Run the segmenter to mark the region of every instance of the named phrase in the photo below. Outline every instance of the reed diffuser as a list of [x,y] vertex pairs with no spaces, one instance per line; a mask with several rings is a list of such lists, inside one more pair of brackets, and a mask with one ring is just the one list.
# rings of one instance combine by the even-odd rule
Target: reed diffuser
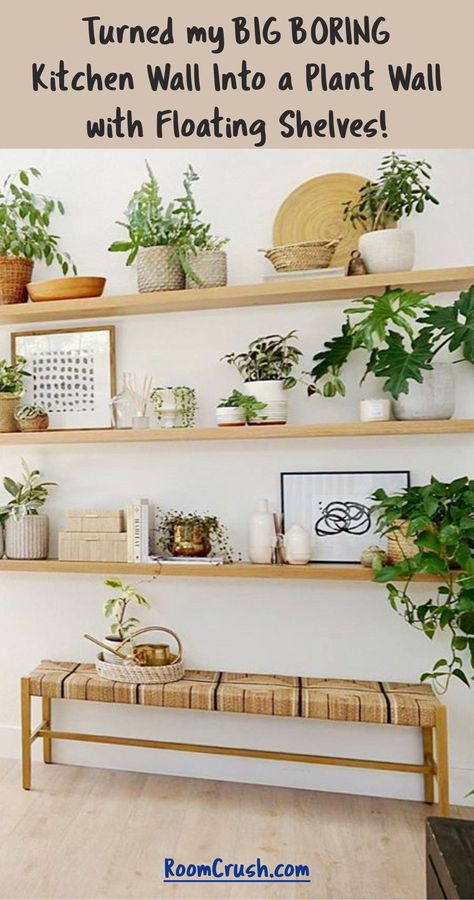
[[132,424],[133,429],[141,430],[149,428],[149,418],[147,414],[147,408],[150,397],[152,385],[152,376],[145,376],[141,385],[138,382],[135,374],[126,376],[124,380],[125,391],[130,399],[133,411]]

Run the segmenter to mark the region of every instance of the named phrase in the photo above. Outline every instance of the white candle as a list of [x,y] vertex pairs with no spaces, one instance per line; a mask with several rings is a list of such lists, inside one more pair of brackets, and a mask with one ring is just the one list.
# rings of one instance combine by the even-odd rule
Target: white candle
[[360,420],[364,422],[375,421],[387,421],[391,419],[391,401],[387,398],[373,398],[360,401]]

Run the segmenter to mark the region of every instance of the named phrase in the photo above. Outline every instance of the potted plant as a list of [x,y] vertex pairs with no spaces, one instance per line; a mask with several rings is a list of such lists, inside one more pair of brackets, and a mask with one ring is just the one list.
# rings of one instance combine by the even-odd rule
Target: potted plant
[[189,235],[189,249],[186,274],[186,288],[200,287],[205,288],[225,286],[227,282],[227,255],[222,248],[228,243],[228,239],[219,239],[212,235],[211,225],[201,221],[202,212],[197,206],[191,186],[200,178],[189,165],[184,181],[185,195],[177,201],[177,212],[182,216]]
[[7,558],[14,559],[46,559],[48,555],[49,541],[49,520],[47,515],[40,513],[48,497],[50,487],[56,484],[52,482],[42,482],[39,470],[30,470],[25,461],[22,459],[23,480],[17,482],[7,476],[3,480],[4,488],[11,497],[8,503],[0,509],[0,516],[5,524],[5,550]]
[[[143,608],[151,608],[148,600],[138,592],[133,585],[124,585],[119,578],[107,578],[103,584],[115,590],[115,595],[105,601],[103,609],[105,618],[111,621],[110,632],[105,638],[105,642],[113,646],[122,642],[140,626],[140,621],[136,616],[130,615],[130,607],[134,604]],[[105,662],[117,662],[117,657],[112,653],[103,652]]]
[[309,395],[317,393],[329,398],[346,394],[341,372],[355,350],[364,350],[367,357],[362,382],[370,372],[375,378],[383,380],[383,389],[392,396],[395,416],[401,419],[435,419],[450,418],[454,411],[454,378],[450,363],[438,362],[438,356],[442,350],[458,351],[462,360],[474,363],[474,346],[470,338],[474,325],[474,285],[449,306],[436,306],[429,301],[429,294],[398,289],[388,290],[380,297],[366,297],[345,311],[347,317],[339,335],[323,344],[325,349],[313,356],[314,366],[310,373],[311,383],[308,388]]
[[[377,559],[374,568],[374,581],[387,584],[388,598],[393,609],[403,616],[409,624],[421,631],[431,640],[439,633],[445,633],[450,639],[450,657],[436,660],[431,672],[423,673],[421,680],[432,679],[438,685],[446,686],[453,676],[468,685],[473,678],[474,668],[474,481],[465,476],[446,483],[432,477],[429,484],[408,488],[401,493],[389,496],[381,489],[374,492],[375,505],[374,510],[378,517],[378,530],[404,548],[406,538],[412,542],[407,551],[398,555],[396,564],[384,566]],[[420,597],[419,591],[412,590],[413,582],[421,574],[430,574],[439,577],[439,584],[431,586],[432,594],[428,599]]]
[[49,426],[49,416],[46,410],[41,406],[33,404],[19,406],[15,413],[15,420],[20,431],[25,432],[37,432],[47,430]]
[[65,211],[62,202],[32,192],[30,185],[31,179],[38,179],[41,174],[35,167],[9,175],[0,190],[0,304],[13,304],[27,301],[26,285],[31,281],[34,262],[41,261],[50,267],[55,261],[60,265],[63,275],[67,275],[70,267],[76,275],[77,270],[69,255],[59,250],[60,237],[50,232],[50,219],[56,211],[63,215]]
[[13,365],[8,365],[6,360],[0,360],[0,433],[13,432],[17,430],[15,416],[23,390],[23,379],[30,375],[25,369],[26,360],[20,356]]
[[174,428],[181,427],[188,428],[194,426],[197,409],[196,390],[188,386],[170,386],[168,387],[158,387],[153,389],[150,396],[159,425],[165,428]]
[[250,343],[247,351],[237,354],[231,353],[221,358],[235,367],[244,380],[244,389],[247,394],[254,396],[257,401],[266,404],[265,417],[258,417],[253,420],[255,424],[285,424],[288,417],[288,402],[284,393],[295,386],[297,381],[293,373],[303,353],[295,346],[296,332],[294,330],[284,336],[272,335],[258,338]]
[[221,400],[216,409],[216,415],[217,425],[223,427],[223,426],[251,424],[258,418],[265,419],[263,412],[266,408],[266,404],[256,400],[255,396],[242,393],[235,389],[229,397]]
[[232,550],[230,546],[227,530],[217,517],[208,514],[188,513],[177,511],[171,511],[157,517],[156,540],[159,555],[168,554],[174,557],[190,558],[195,557],[206,557],[212,554],[218,554],[228,563],[232,562]]
[[414,264],[415,240],[413,230],[393,228],[403,216],[410,216],[413,212],[422,213],[428,203],[439,204],[431,192],[431,165],[424,160],[409,160],[403,155],[393,152],[384,157],[378,170],[380,175],[376,181],[369,181],[360,189],[358,198],[354,202],[348,201],[344,206],[344,218],[356,225],[362,224],[368,231],[359,238],[359,250],[369,273],[395,272],[412,269]]

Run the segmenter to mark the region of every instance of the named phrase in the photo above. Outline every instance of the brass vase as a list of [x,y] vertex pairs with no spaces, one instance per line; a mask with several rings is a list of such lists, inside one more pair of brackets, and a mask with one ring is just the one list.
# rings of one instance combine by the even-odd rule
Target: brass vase
[[209,555],[211,551],[211,545],[209,537],[209,531],[206,526],[198,523],[177,523],[173,525],[170,543],[168,549],[174,557],[205,557]]

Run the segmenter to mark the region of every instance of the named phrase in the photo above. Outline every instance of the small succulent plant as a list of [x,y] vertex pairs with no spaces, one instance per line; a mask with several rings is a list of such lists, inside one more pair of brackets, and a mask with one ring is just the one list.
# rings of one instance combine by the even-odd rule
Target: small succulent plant
[[26,404],[19,407],[16,412],[15,415],[16,420],[19,421],[31,420],[37,418],[41,416],[47,415],[47,411],[42,407],[38,405],[32,404]]

